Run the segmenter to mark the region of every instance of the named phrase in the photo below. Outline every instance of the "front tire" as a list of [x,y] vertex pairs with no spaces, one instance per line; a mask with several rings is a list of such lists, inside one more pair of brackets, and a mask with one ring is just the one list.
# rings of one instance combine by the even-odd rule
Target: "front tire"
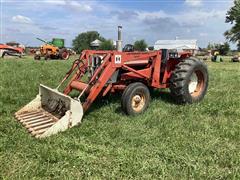
[[34,60],[40,60],[41,58],[41,56],[39,55],[34,55]]
[[150,101],[150,93],[148,87],[142,83],[138,82],[128,85],[127,87],[124,91],[121,100],[121,105],[124,112],[129,115],[137,115],[145,111],[149,105]]
[[174,70],[170,79],[170,90],[173,97],[176,102],[180,104],[193,103],[201,101],[204,97],[207,91],[208,85],[208,71],[207,67],[204,62],[201,61],[195,58],[191,58],[187,59],[183,60],[185,61],[179,63]]
[[47,61],[49,58],[48,54],[47,53],[44,57],[44,61],[45,59]]

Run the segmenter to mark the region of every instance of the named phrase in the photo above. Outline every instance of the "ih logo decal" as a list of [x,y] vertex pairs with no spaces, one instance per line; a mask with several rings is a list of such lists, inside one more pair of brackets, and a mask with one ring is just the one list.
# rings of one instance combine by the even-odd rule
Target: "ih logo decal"
[[115,64],[121,64],[121,55],[115,55]]

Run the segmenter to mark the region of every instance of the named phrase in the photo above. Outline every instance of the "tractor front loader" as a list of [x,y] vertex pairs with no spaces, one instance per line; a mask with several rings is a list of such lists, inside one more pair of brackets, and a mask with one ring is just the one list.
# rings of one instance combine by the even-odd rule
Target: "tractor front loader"
[[[39,93],[35,99],[16,113],[15,116],[28,130],[32,135],[38,138],[43,138],[72,127],[80,123],[83,116],[97,97],[102,97],[110,93],[122,92],[121,105],[124,112],[129,115],[136,115],[145,111],[151,101],[149,88],[158,89],[169,88],[174,99],[181,104],[198,102],[201,101],[206,93],[208,84],[208,73],[206,65],[201,61],[195,58],[191,57],[189,53],[173,54],[169,53],[168,50],[163,50],[144,52],[121,52],[119,42],[117,51],[101,51],[87,50],[83,51],[78,59],[74,61],[71,68],[56,89],[52,89],[43,85],[40,85]],[[73,98],[68,95],[74,90],[79,91],[79,95]],[[63,91],[59,93],[59,88],[65,81],[69,81]],[[83,80],[87,76],[88,80]]]

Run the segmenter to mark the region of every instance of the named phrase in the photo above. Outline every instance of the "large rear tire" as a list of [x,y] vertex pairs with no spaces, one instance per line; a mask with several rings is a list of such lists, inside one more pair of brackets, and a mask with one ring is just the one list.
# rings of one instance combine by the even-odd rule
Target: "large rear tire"
[[201,101],[204,97],[207,91],[208,85],[208,71],[207,67],[205,63],[193,57],[191,58],[186,59],[178,64],[173,72],[171,77],[170,80],[170,90],[173,97],[176,102],[180,104],[193,103]]
[[143,84],[143,83],[138,82],[128,85],[127,87],[124,91],[121,100],[121,105],[124,112],[129,115],[137,115],[145,111],[149,105],[150,101],[150,93],[148,87]]
[[59,53],[59,57],[64,60],[68,60],[70,55],[69,51],[65,48],[61,49],[60,49]]

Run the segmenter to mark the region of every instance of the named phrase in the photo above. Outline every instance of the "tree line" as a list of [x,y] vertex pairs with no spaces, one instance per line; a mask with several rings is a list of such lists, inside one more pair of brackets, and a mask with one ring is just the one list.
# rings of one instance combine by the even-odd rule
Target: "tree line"
[[233,7],[230,8],[226,15],[226,17],[225,22],[228,23],[232,24],[232,28],[228,30],[224,33],[224,35],[228,41],[222,44],[218,44],[214,43],[213,44],[209,43],[207,47],[208,50],[212,50],[213,49],[219,51],[220,54],[223,55],[227,55],[230,50],[231,50],[230,47],[229,42],[231,42],[237,45],[237,50],[240,51],[240,0],[234,0],[234,4]]
[[[80,34],[74,39],[72,45],[73,45],[73,49],[78,53],[85,49],[93,49],[90,45],[92,41],[98,39],[102,42],[98,48],[98,50],[113,50],[116,48],[113,44],[113,41],[105,38],[102,36],[96,31],[89,31]],[[238,49],[240,52],[240,0],[234,0],[234,4],[227,13],[225,22],[228,23],[232,24],[232,28],[225,32],[224,35],[229,42],[236,43]],[[207,46],[207,49],[214,49],[219,51],[221,55],[226,55],[230,50],[230,46],[228,42],[226,42],[222,44],[218,44],[214,43]],[[142,40],[138,40],[134,42],[134,50],[141,51],[145,51],[148,46],[145,40],[143,38]]]
[[233,25],[231,29],[225,32],[224,34],[227,40],[228,40],[233,43],[236,43],[237,45],[238,50],[240,51],[240,0],[234,0],[234,4],[227,13],[226,19],[226,23],[229,23]]
[[[101,41],[100,46],[96,49],[99,50],[115,50],[116,48],[114,45],[112,40],[108,39],[107,39],[102,36],[96,31],[87,31],[89,32],[80,33],[73,41],[72,46],[73,44],[73,49],[78,53],[82,52],[85,49],[93,49],[93,47],[91,47],[91,42],[92,42],[97,39]],[[134,49],[138,51],[145,51],[148,46],[144,39],[140,40],[138,40],[134,42]]]

